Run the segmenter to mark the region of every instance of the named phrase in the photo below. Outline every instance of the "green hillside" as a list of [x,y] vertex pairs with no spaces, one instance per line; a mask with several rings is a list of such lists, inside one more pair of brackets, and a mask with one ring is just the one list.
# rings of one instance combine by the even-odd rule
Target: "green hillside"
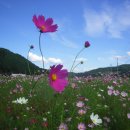
[[30,67],[31,73],[32,74],[33,74],[41,70],[40,68],[31,62],[29,61],[25,58],[18,54],[16,54],[6,49],[2,48],[0,48],[0,74],[10,74],[14,73],[18,74],[16,73],[26,74],[30,74],[29,71],[28,66],[28,62]]
[[86,76],[90,75],[95,76],[100,76],[102,74],[112,73],[121,75],[125,74],[130,75],[130,64],[122,64],[124,65],[120,65],[117,67],[118,66],[113,67],[109,67],[101,68],[96,69],[82,73],[79,73],[75,75],[82,76]]

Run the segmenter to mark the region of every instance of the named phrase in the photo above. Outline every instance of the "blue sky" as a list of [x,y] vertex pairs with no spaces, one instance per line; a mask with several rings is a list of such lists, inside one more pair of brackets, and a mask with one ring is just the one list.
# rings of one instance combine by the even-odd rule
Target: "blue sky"
[[77,53],[83,48],[85,41],[89,41],[91,43],[91,47],[85,49],[77,59],[76,64],[78,64],[81,60],[85,62],[74,70],[77,72],[82,72],[101,67],[116,66],[116,59],[118,56],[119,64],[130,63],[130,41],[129,37],[130,33],[130,0],[67,0],[18,0],[1,0],[0,3],[0,47],[6,48],[27,58],[27,53],[30,45],[34,45],[35,49],[31,51],[30,56],[30,60],[37,65],[41,67],[42,65],[40,61],[41,60],[40,53],[38,46],[38,40],[39,34],[38,30],[32,22],[32,18],[34,14],[39,15],[44,15],[46,18],[50,17],[54,19],[54,24],[58,24],[58,31],[54,33],[50,33],[42,34],[41,42],[43,54],[45,59],[45,68],[49,68],[50,65],[61,63],[69,70]]

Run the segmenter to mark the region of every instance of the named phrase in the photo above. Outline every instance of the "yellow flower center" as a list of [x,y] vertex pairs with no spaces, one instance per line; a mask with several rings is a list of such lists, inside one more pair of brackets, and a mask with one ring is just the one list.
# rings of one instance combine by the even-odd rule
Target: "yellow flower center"
[[52,74],[52,79],[54,82],[57,78],[56,74]]
[[43,26],[41,26],[41,30],[44,30],[45,32],[46,28],[43,24]]

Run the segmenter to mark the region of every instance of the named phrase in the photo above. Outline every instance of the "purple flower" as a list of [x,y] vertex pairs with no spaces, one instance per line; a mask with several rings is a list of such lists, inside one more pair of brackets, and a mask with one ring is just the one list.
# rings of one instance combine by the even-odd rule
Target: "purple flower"
[[84,107],[84,103],[82,101],[78,101],[80,102],[77,102],[76,106],[80,108],[83,107]]
[[58,129],[59,130],[68,130],[68,128],[66,124],[62,123],[61,123]]
[[122,97],[125,97],[129,95],[126,93],[126,92],[122,91],[121,93]]
[[68,71],[65,69],[61,70],[63,66],[64,65],[60,65],[60,64],[56,66],[54,65],[52,66],[49,74],[49,83],[52,88],[57,92],[62,92],[68,84],[68,80],[67,79],[68,75]]
[[84,123],[79,123],[78,126],[78,130],[86,130],[86,127]]
[[84,48],[88,48],[90,45],[91,44],[87,41],[86,41],[84,46],[86,47]]
[[33,49],[35,47],[32,45],[31,44],[30,49]]
[[112,96],[111,95],[113,94],[113,90],[111,89],[108,90],[108,95]]
[[130,113],[127,113],[127,118],[130,119]]
[[41,33],[52,32],[58,31],[57,30],[58,27],[57,24],[54,24],[53,26],[53,19],[51,18],[49,18],[45,20],[45,17],[41,15],[38,16],[38,17],[35,15],[34,14],[32,21],[33,19],[33,21],[37,28],[39,28]]

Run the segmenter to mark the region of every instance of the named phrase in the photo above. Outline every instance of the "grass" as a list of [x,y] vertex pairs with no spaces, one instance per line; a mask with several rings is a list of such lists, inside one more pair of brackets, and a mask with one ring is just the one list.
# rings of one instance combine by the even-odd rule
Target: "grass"
[[[130,113],[130,105],[129,101],[130,97],[129,91],[130,93],[130,85],[129,78],[113,77],[110,79],[106,76],[98,78],[91,78],[91,80],[87,78],[83,78],[74,80],[71,81],[76,84],[76,88],[72,88],[72,85],[67,86],[64,92],[60,94],[55,93],[51,87],[49,86],[47,81],[45,77],[41,77],[34,88],[30,96],[30,92],[31,89],[34,85],[36,83],[31,81],[30,77],[18,77],[14,78],[10,77],[0,77],[0,82],[1,80],[0,87],[0,130],[12,130],[17,128],[17,130],[24,130],[26,127],[30,130],[57,130],[61,123],[66,124],[69,130],[74,130],[78,129],[78,123],[84,123],[87,129],[102,130],[129,130],[130,126],[130,119],[128,119],[127,114]],[[97,126],[96,125],[92,128],[88,127],[88,125],[93,123],[90,118],[91,113],[98,114],[102,120],[102,124]],[[128,94],[125,98],[120,94],[116,96],[114,95],[108,95],[108,86],[114,86],[114,90],[118,90],[120,93],[124,91]],[[15,100],[20,97],[24,97],[29,100],[27,104],[16,104],[11,102]],[[83,108],[78,108],[76,105],[78,101],[82,101],[85,104]],[[13,92],[16,88],[17,84],[21,86],[23,90],[21,91],[17,90],[17,92]],[[78,113],[79,109],[83,109],[87,112],[85,114],[81,115]],[[117,81],[117,85],[113,85],[113,81]]]

